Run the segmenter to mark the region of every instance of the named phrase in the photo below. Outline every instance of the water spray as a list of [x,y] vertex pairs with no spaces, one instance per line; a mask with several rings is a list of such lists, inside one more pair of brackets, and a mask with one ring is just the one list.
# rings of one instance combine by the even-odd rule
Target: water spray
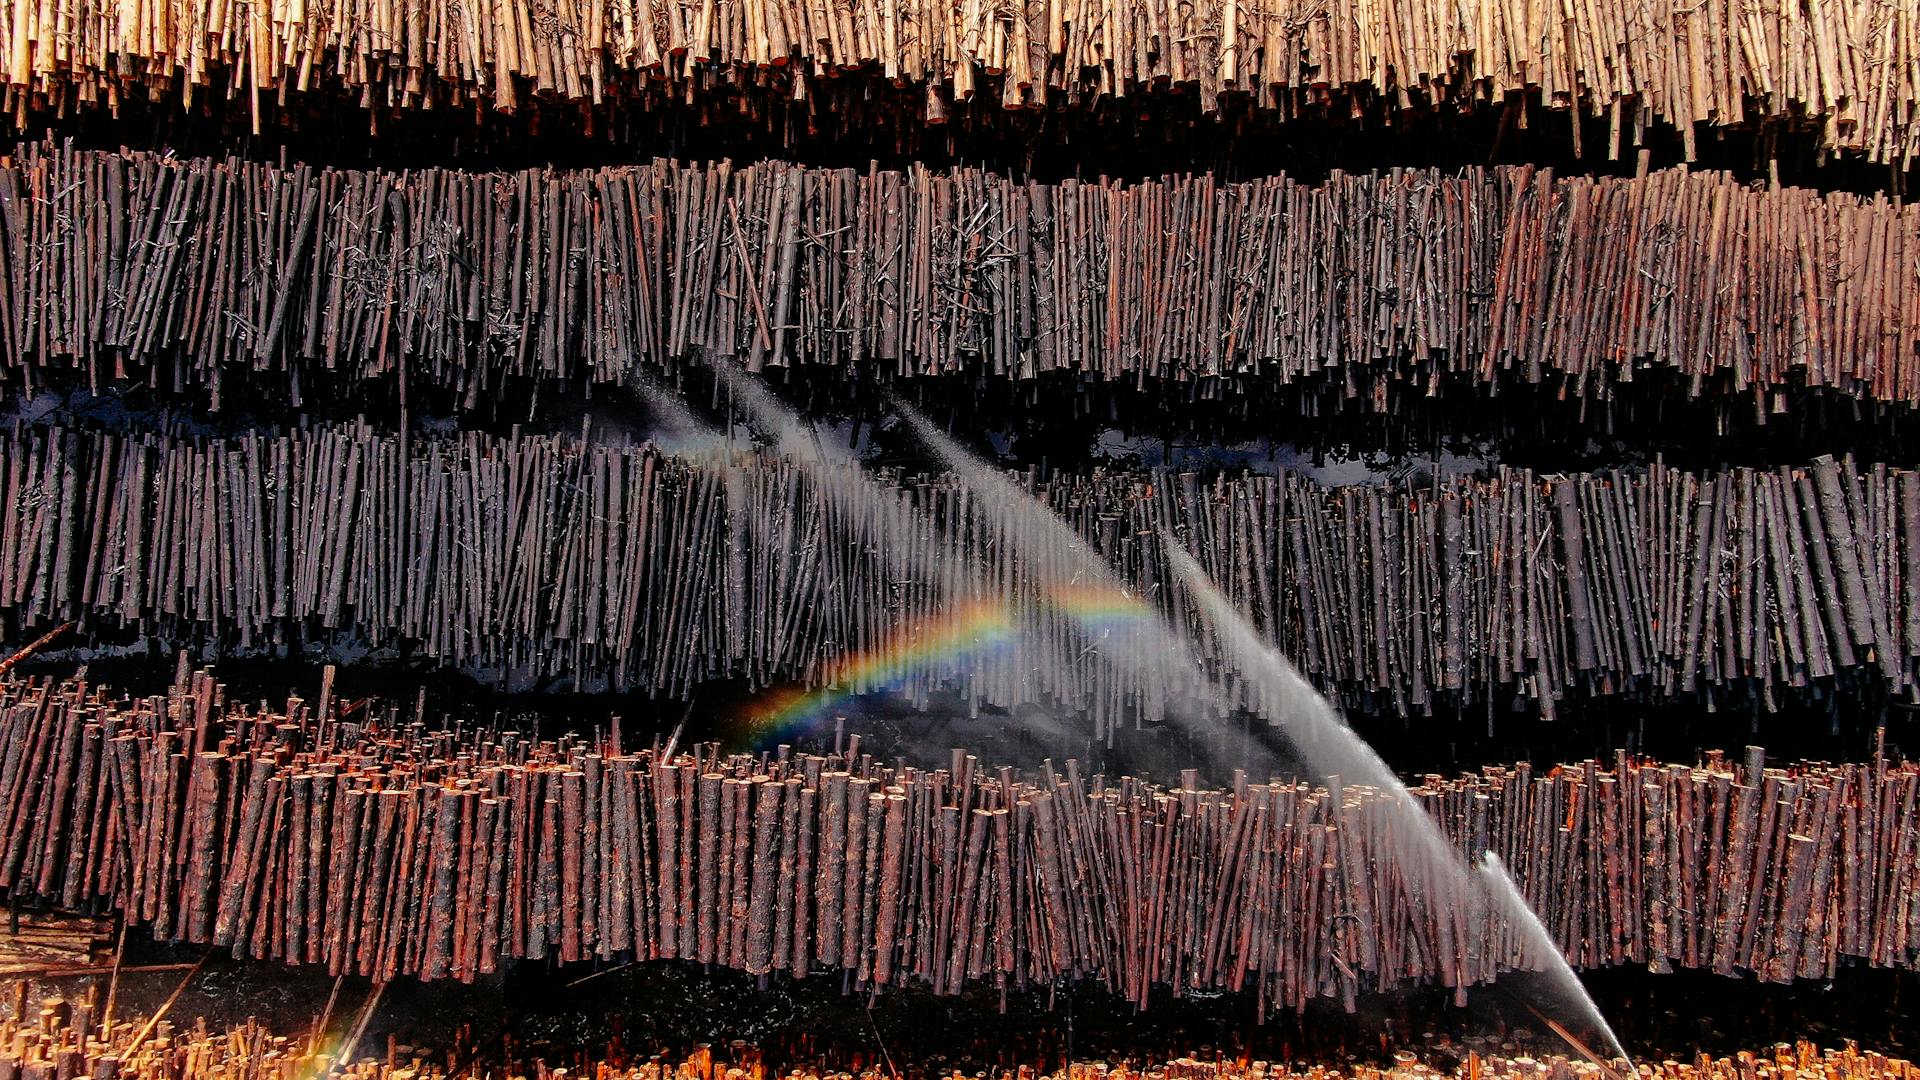
[[1608,1049],[1624,1060],[1624,1049],[1554,941],[1491,852],[1482,862],[1483,872],[1469,879],[1463,858],[1370,746],[1342,721],[1329,702],[1313,688],[1286,658],[1260,638],[1253,626],[1226,599],[1176,538],[1162,533],[1163,548],[1175,572],[1225,645],[1225,652],[1246,679],[1262,684],[1272,699],[1286,705],[1278,720],[1299,742],[1318,767],[1391,793],[1412,822],[1411,839],[1420,846],[1407,854],[1442,873],[1459,897],[1484,894],[1522,933],[1556,990],[1587,1024],[1604,1035]]

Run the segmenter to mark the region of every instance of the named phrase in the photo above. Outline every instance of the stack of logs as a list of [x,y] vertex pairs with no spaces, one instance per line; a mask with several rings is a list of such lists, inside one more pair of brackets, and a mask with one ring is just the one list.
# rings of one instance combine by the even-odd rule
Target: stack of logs
[[[542,436],[397,439],[349,426],[222,441],[33,429],[0,440],[0,606],[18,639],[70,618],[102,644],[137,635],[248,653],[340,646],[394,650],[518,683],[543,678],[682,697],[709,679],[900,691],[913,700],[954,687],[986,704],[1048,703],[1089,715],[1099,734],[1157,713],[1198,674],[1085,659],[1113,627],[1056,601],[1031,552],[1008,543],[990,506],[954,474],[879,474],[761,454],[686,456]],[[1178,536],[1232,603],[1326,692],[1347,706],[1417,715],[1471,704],[1553,711],[1557,702],[1611,694],[1647,699],[1821,697],[1835,685],[1907,693],[1920,673],[1920,473],[1821,457],[1806,467],[1693,473],[1665,467],[1544,476],[1516,469],[1428,484],[1330,487],[1301,476],[1118,472],[1025,477],[1026,487],[1094,551],[1040,553],[1078,576],[1108,563],[1127,591],[1095,607],[1172,620],[1212,676],[1231,665],[1165,560],[1159,531]],[[910,647],[959,608],[983,602],[1028,611],[1018,663],[939,649],[875,682],[853,661]],[[1220,703],[1276,716],[1281,703],[1246,699]]]
[[0,979],[56,973],[99,971],[111,945],[111,923],[104,919],[63,915],[22,915],[15,913],[0,933]]
[[1196,92],[1198,109],[1212,113],[1223,95],[1250,96],[1255,109],[1382,115],[1415,107],[1460,111],[1528,91],[1587,115],[1610,114],[1615,145],[1655,118],[1681,125],[1691,150],[1694,124],[1822,123],[1825,144],[1904,164],[1917,146],[1912,104],[1920,94],[1920,45],[1902,8],[1858,0],[1706,2],[1668,12],[1627,3],[1448,5],[1440,0],[1187,4],[1161,0],[1093,5],[1037,0],[1014,4],[862,0],[757,0],[739,6],[684,0],[408,4],[397,0],[235,9],[205,0],[156,9],[101,0],[20,5],[0,26],[8,113],[87,102],[116,107],[122,96],[193,101],[196,88],[215,85],[251,109],[315,87],[335,88],[369,108],[512,108],[543,96],[585,105],[631,100],[651,81],[687,98],[758,76],[771,93],[804,96],[809,83],[858,69],[903,86],[926,87],[925,119],[940,121],[948,101],[993,92],[1006,108],[1039,107],[1049,99],[1134,95],[1167,85]]
[[1335,177],[1319,186],[1278,178],[1229,185],[1206,175],[1140,183],[1022,183],[975,170],[864,173],[789,165],[639,166],[566,173],[370,172],[26,147],[0,166],[0,378],[14,384],[151,382],[219,407],[233,382],[299,403],[321,377],[396,381],[401,401],[430,387],[472,406],[512,379],[630,386],[637,371],[681,368],[707,355],[828,370],[851,382],[970,371],[1012,382],[1052,374],[1116,385],[1290,386],[1384,411],[1390,394],[1545,383],[1571,398],[1604,398],[1621,381],[1668,377],[1694,396],[1711,389],[1744,408],[1781,412],[1803,386],[1882,404],[1919,405],[1920,212],[1873,197],[1742,187],[1723,175],[1668,171],[1637,180],[1558,176],[1524,167]]
[[[942,994],[1093,979],[1144,1007],[1153,987],[1254,992],[1264,1011],[1427,982],[1465,990],[1545,960],[1513,920],[1448,869],[1465,853],[1496,852],[1572,963],[1748,971],[1763,979],[1830,978],[1844,961],[1912,969],[1920,952],[1920,766],[1888,763],[1767,768],[1757,748],[1737,770],[1712,753],[1698,768],[1628,759],[1535,771],[1527,765],[1424,781],[1406,802],[1379,788],[1234,779],[1225,789],[1084,775],[1074,762],[1024,775],[955,750],[946,768],[887,767],[853,748],[833,755],[623,752],[611,738],[542,740],[482,726],[434,730],[393,717],[351,724],[293,698],[280,710],[235,708],[204,674],[162,697],[117,702],[78,682],[0,687],[0,888],[73,906],[110,905],[165,938],[376,978],[472,979],[513,959],[679,958],[801,979],[829,970],[862,989],[914,984]],[[1408,853],[1413,804],[1431,816],[1457,852]]]

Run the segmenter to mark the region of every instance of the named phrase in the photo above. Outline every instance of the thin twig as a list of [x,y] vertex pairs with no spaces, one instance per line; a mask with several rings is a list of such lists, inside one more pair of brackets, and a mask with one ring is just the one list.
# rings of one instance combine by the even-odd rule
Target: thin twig
[[173,992],[151,1017],[130,1042],[122,1053],[123,1058],[132,1054],[151,1033],[157,1025],[179,998],[213,953],[211,948],[188,972]]

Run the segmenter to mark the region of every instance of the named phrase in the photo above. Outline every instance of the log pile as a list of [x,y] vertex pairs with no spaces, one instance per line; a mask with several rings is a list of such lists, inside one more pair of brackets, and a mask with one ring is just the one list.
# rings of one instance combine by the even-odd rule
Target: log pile
[[1469,110],[1523,91],[1589,116],[1609,115],[1616,146],[1653,120],[1680,125],[1691,149],[1694,124],[1821,123],[1823,144],[1905,164],[1917,145],[1913,105],[1920,88],[1920,47],[1905,9],[1856,0],[1726,2],[1661,12],[1620,2],[1564,6],[1372,2],[1188,5],[1162,0],[1107,5],[766,0],[735,6],[680,0],[496,4],[374,2],[238,9],[202,0],[162,11],[98,0],[20,6],[0,27],[9,114],[92,103],[114,108],[122,97],[194,100],[197,90],[214,85],[258,116],[261,104],[326,85],[367,107],[512,110],[548,97],[584,106],[630,101],[654,81],[689,99],[725,83],[762,81],[772,93],[803,96],[812,82],[858,69],[901,85],[926,86],[925,120],[939,122],[949,101],[995,94],[1006,108],[1038,107],[1059,98],[1126,96],[1171,84],[1211,114],[1229,94],[1285,116],[1317,109],[1387,116],[1411,108]]
[[103,919],[54,915],[16,915],[0,929],[0,979],[65,972],[97,970],[104,954],[110,952],[112,925]]
[[[0,439],[0,607],[18,639],[71,619],[81,639],[113,644],[132,635],[244,654],[342,646],[395,651],[518,683],[547,678],[683,698],[707,680],[740,679],[749,690],[801,685],[899,691],[916,702],[945,687],[995,706],[1042,702],[1089,715],[1098,735],[1157,714],[1200,673],[1084,659],[1121,622],[1169,617],[1216,676],[1224,655],[1167,564],[1159,530],[1178,536],[1238,609],[1325,691],[1350,707],[1419,715],[1472,703],[1552,711],[1558,701],[1612,695],[1644,700],[1822,695],[1835,686],[1907,693],[1920,673],[1920,473],[1823,457],[1804,467],[1695,473],[1666,467],[1551,476],[1508,468],[1426,484],[1328,487],[1302,476],[1116,472],[1025,477],[1027,490],[1069,523],[1096,554],[1051,552],[1052,566],[1083,569],[1104,558],[1127,588],[1086,608],[1005,541],[993,516],[955,474],[871,476],[850,465],[823,470],[767,453],[691,456],[545,436],[399,438],[345,426],[221,441],[34,428]],[[1001,664],[962,643],[874,673],[859,662],[909,647],[978,605],[990,605],[1021,634],[1018,661]],[[1281,702],[1221,701],[1274,716]]]
[[[1226,788],[1202,788],[1191,770],[1174,787],[1044,765],[1034,774],[987,767],[959,749],[945,768],[888,767],[853,749],[835,754],[624,751],[606,738],[546,740],[482,725],[433,730],[390,714],[348,724],[321,702],[236,708],[204,673],[155,698],[116,701],[80,682],[0,684],[0,888],[70,906],[112,906],[161,937],[374,978],[473,979],[513,959],[678,958],[801,979],[829,971],[861,989],[913,985],[941,994],[1092,979],[1144,1008],[1152,988],[1249,991],[1265,1010],[1425,983],[1465,989],[1541,961],[1512,920],[1471,888],[1456,896],[1440,855],[1409,859],[1400,843],[1411,804],[1373,787],[1234,779]],[[1628,758],[1535,771],[1527,764],[1423,781],[1412,796],[1460,852],[1496,852],[1571,963],[1744,971],[1764,979],[1829,978],[1845,962],[1912,969],[1920,954],[1920,766],[1887,762],[1768,768],[1756,747],[1736,770],[1714,753],[1695,768]]]
[[1142,183],[1021,183],[980,171],[856,172],[779,164],[679,166],[664,162],[586,172],[374,172],[57,150],[33,145],[0,163],[0,377],[17,391],[49,383],[153,384],[215,407],[242,391],[301,406],[320,379],[378,379],[402,401],[431,389],[469,407],[528,380],[567,387],[630,386],[638,370],[672,371],[711,355],[823,371],[851,382],[966,372],[1007,383],[1049,376],[1137,386],[1290,387],[1384,411],[1390,395],[1543,383],[1565,396],[1604,398],[1621,382],[1654,377],[1762,414],[1783,411],[1807,387],[1881,404],[1920,405],[1919,211],[1874,197],[1744,188],[1723,175],[1664,171],[1639,180],[1562,177],[1524,167],[1335,177],[1320,186],[1279,178],[1228,184],[1205,175]]

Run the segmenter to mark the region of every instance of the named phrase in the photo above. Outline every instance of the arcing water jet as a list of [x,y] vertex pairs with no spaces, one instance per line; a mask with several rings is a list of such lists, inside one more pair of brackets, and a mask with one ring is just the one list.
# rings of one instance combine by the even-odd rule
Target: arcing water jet
[[[1343,722],[1334,709],[1287,660],[1265,644],[1251,624],[1225,600],[1200,567],[1175,539],[1163,533],[1161,542],[1178,581],[1194,597],[1240,677],[1252,683],[1254,701],[1265,703],[1264,717],[1279,726],[1317,773],[1391,793],[1411,828],[1396,835],[1396,851],[1403,871],[1426,879],[1434,895],[1455,903],[1492,903],[1519,927],[1558,989],[1586,1024],[1602,1034],[1610,1051],[1625,1058],[1618,1040],[1552,940],[1504,874],[1496,873],[1480,881],[1377,754]],[[967,453],[911,408],[899,407],[919,438],[983,495],[982,510],[998,518],[1009,542],[1026,554],[1040,583],[1083,582],[1118,591],[1116,574],[1066,523]],[[1137,599],[1128,598],[1152,615],[1149,632],[1132,639],[1133,645],[1148,643],[1175,666],[1199,670],[1184,637]],[[1138,661],[1141,653],[1136,647],[1117,658]]]
[[1412,825],[1399,848],[1403,857],[1444,884],[1455,902],[1491,902],[1523,935],[1529,949],[1564,1001],[1586,1025],[1603,1035],[1607,1049],[1623,1060],[1628,1055],[1555,943],[1492,853],[1486,853],[1480,874],[1472,875],[1458,853],[1370,746],[1347,726],[1323,696],[1319,695],[1286,658],[1263,641],[1250,623],[1228,602],[1177,539],[1163,533],[1162,544],[1175,573],[1223,643],[1222,655],[1230,660],[1243,678],[1264,684],[1273,699],[1287,703],[1281,715],[1273,717],[1324,773],[1339,775],[1391,793]]

